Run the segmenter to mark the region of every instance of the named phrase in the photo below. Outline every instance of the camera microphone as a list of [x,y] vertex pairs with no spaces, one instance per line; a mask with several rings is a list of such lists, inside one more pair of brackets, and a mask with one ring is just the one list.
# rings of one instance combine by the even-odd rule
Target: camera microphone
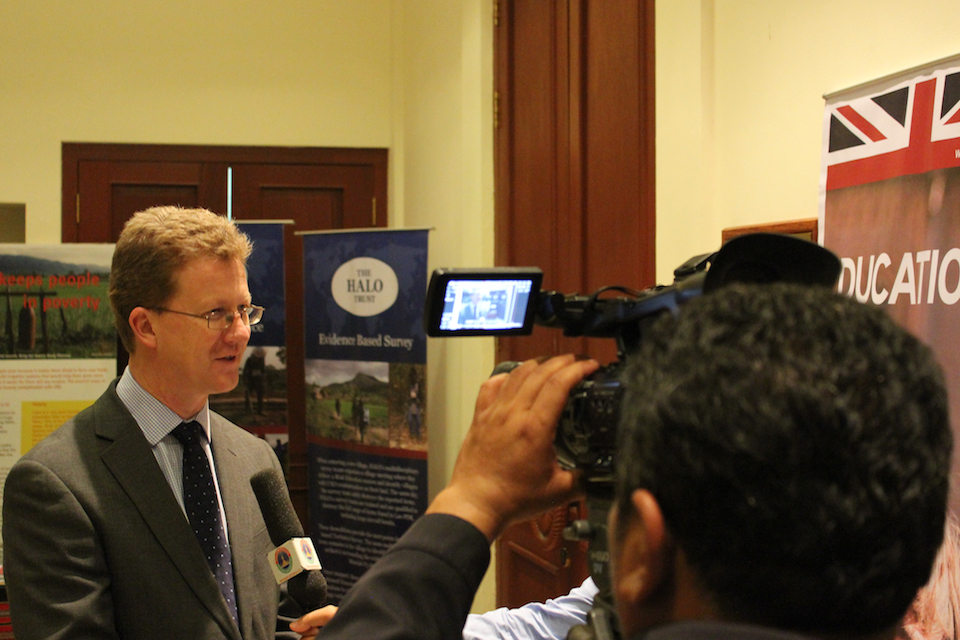
[[304,536],[303,528],[289,498],[285,483],[279,475],[269,470],[263,470],[251,477],[250,482],[258,502],[272,542],[276,549],[266,554],[278,584],[287,583],[289,596],[306,612],[319,608],[325,603],[327,592],[327,583],[320,570],[320,565],[311,539]]

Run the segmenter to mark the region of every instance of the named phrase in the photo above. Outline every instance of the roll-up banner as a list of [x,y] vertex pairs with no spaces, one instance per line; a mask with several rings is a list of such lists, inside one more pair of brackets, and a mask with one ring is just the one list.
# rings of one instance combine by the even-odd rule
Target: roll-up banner
[[266,440],[275,450],[285,471],[287,470],[289,437],[287,415],[287,393],[285,273],[284,268],[284,227],[294,221],[235,221],[238,228],[251,238],[253,250],[247,262],[248,284],[253,303],[266,308],[260,323],[251,327],[251,335],[241,363],[240,383],[233,391],[210,397],[211,408],[236,424]]
[[[960,339],[960,170],[960,56],[956,56],[825,96],[821,179],[820,236],[824,245],[841,257],[843,267],[838,290],[863,302],[884,306],[898,321],[934,348],[947,376],[955,438],[960,430]],[[960,496],[955,490],[950,499],[951,511],[960,515]]]
[[114,244],[72,244],[46,245],[0,244],[0,384],[0,490],[10,468],[22,454],[81,410],[94,403],[117,373],[117,337],[107,292]]
[[310,528],[322,560],[332,602],[338,602],[347,589],[399,538],[427,506],[427,448],[425,366],[427,345],[422,321],[427,281],[428,229],[302,233],[304,256],[306,423],[310,480]]

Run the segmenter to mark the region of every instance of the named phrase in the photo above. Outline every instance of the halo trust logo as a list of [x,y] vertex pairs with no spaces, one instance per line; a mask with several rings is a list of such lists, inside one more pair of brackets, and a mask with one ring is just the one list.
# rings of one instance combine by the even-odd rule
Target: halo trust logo
[[398,279],[391,266],[377,259],[369,257],[358,257],[343,263],[334,273],[331,283],[332,295],[337,305],[351,314],[362,317],[368,317],[380,314],[390,308],[397,299],[399,290]]

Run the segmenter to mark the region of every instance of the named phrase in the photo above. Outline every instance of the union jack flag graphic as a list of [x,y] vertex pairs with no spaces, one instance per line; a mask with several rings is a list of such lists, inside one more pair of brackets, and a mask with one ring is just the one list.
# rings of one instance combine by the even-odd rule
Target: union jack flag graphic
[[825,115],[826,191],[874,182],[902,175],[916,174],[960,165],[960,67],[938,71],[931,76],[917,78],[879,93],[828,104]]

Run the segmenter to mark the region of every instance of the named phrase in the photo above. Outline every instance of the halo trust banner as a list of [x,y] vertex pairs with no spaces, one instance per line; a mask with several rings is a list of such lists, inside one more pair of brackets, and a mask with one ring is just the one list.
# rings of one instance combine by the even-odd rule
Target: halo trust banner
[[[952,392],[960,386],[960,342],[955,338],[960,330],[960,287],[960,55],[827,96],[823,123],[820,228],[823,244],[841,257],[843,268],[838,289],[860,301],[884,306],[896,319],[935,349]],[[955,430],[960,428],[960,394],[951,394],[951,416]],[[951,511],[960,515],[960,497],[955,490],[950,501]]]
[[427,432],[424,419],[426,342],[422,319],[427,280],[428,230],[367,230],[348,232],[302,233],[304,258],[306,423],[310,480],[310,528],[322,562],[331,600],[335,602],[406,530],[427,507]]

